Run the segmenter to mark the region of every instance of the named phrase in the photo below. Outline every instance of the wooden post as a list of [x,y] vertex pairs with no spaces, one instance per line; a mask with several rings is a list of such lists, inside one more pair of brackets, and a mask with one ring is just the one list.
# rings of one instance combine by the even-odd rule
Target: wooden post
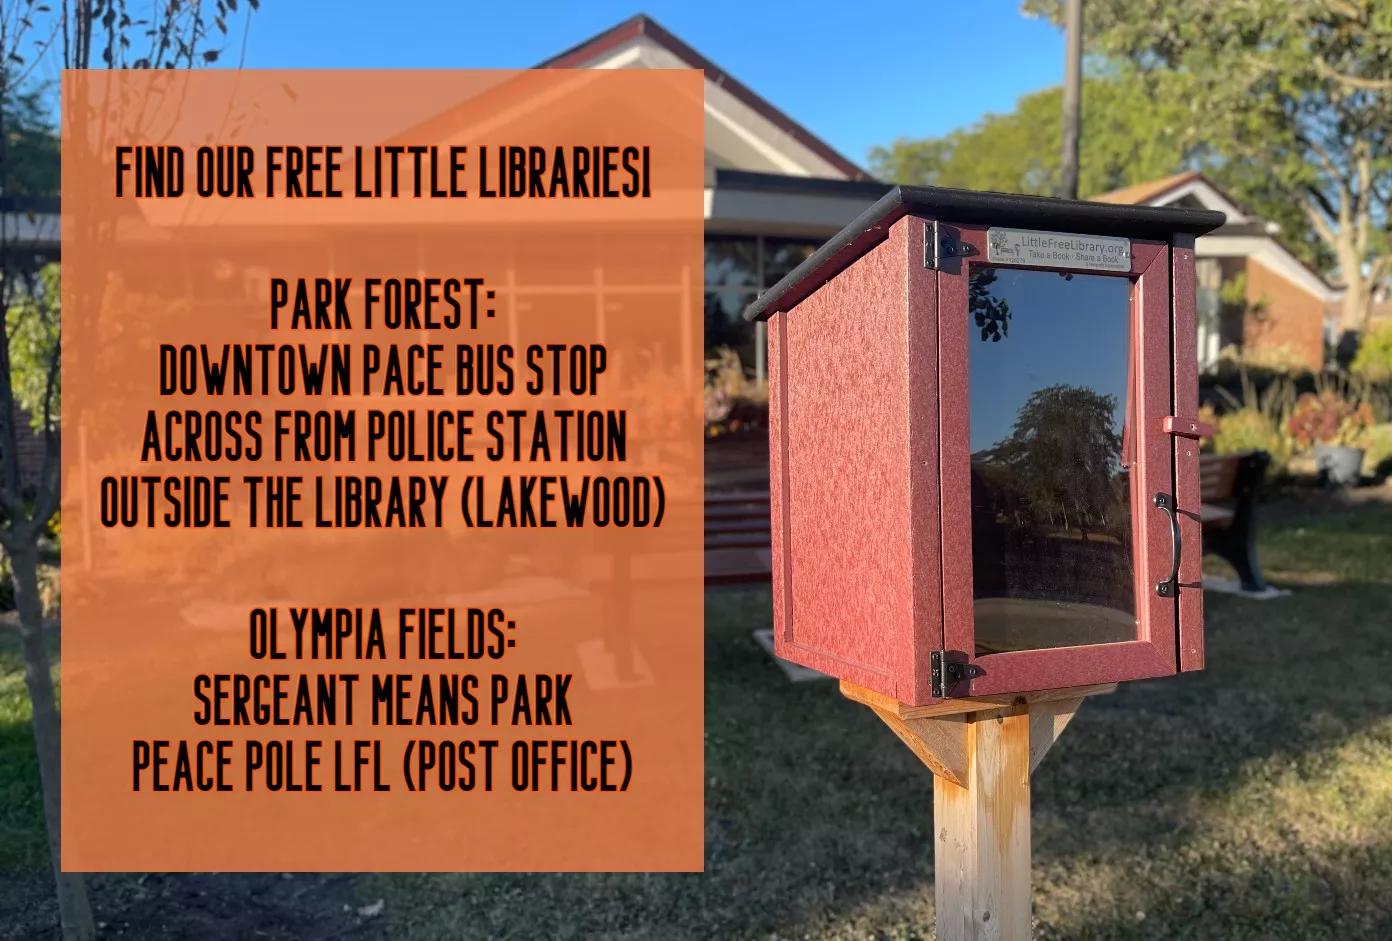
[[938,941],[1013,941],[1031,936],[1030,840],[1030,776],[1087,696],[1113,692],[1116,684],[1004,696],[948,700],[925,706],[910,706],[842,680],[842,695],[869,706],[934,774],[935,893]]

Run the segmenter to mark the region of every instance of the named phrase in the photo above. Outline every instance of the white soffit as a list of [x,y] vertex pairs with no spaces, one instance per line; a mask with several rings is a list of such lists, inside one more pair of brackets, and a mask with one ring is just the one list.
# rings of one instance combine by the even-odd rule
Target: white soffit
[[828,194],[771,192],[707,188],[705,192],[707,230],[728,233],[751,233],[819,238],[826,238],[834,234],[862,213],[874,202],[874,198]]
[[1242,224],[1255,221],[1204,179],[1199,178],[1190,181],[1176,189],[1168,191],[1160,197],[1149,202],[1148,205],[1157,206],[1172,205],[1190,195],[1206,208],[1226,213],[1228,224]]
[[[1195,249],[1197,257],[1250,257],[1326,304],[1342,297],[1343,289],[1333,287],[1305,266],[1277,240],[1269,236],[1238,235],[1223,235],[1220,231],[1197,238]],[[1228,225],[1250,224],[1259,220],[1244,212],[1204,179],[1198,177],[1152,201],[1148,205],[1159,206],[1171,205],[1191,196],[1206,208],[1226,213]]]
[[1331,286],[1303,265],[1286,249],[1271,237],[1246,235],[1240,236],[1227,236],[1219,234],[1211,234],[1197,238],[1195,249],[1196,257],[1240,257],[1251,258],[1323,302],[1333,302],[1343,296],[1343,289]]

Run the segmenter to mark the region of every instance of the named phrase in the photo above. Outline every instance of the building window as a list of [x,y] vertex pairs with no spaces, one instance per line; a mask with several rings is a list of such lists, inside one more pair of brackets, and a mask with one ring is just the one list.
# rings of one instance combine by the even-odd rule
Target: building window
[[764,289],[771,287],[788,274],[804,261],[819,247],[820,243],[797,240],[762,238],[763,250]]
[[819,247],[820,241],[756,236],[708,235],[705,241],[705,344],[708,357],[721,347],[728,347],[736,351],[747,371],[760,383],[765,377],[763,326],[744,322],[743,312],[751,302],[793,270]]
[[754,357],[753,332],[743,320],[742,315],[745,308],[758,294],[760,287],[759,260],[759,240],[754,237],[713,237],[706,238],[704,248],[704,317],[705,345],[708,358],[719,347],[733,348],[746,366],[751,365]]
[[1340,317],[1336,314],[1327,314],[1323,321],[1324,365],[1338,367],[1339,347],[1342,334]]

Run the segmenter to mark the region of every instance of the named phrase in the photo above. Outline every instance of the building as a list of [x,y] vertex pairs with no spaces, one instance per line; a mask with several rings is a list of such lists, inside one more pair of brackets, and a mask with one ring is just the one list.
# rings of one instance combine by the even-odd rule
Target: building
[[617,68],[700,69],[705,75],[705,220],[704,309],[707,348],[730,345],[761,378],[764,371],[763,325],[747,325],[740,317],[745,306],[764,289],[775,283],[891,187],[876,181],[855,164],[645,15],[638,15],[538,65],[542,68]]
[[[705,315],[707,347],[732,346],[761,379],[764,372],[762,324],[752,328],[739,319],[744,306],[889,189],[647,16],[638,15],[540,65],[545,68],[697,68],[706,78],[705,120],[706,160]],[[1227,213],[1227,225],[1197,241],[1201,370],[1216,369],[1222,349],[1235,348],[1250,356],[1318,369],[1323,366],[1331,329],[1337,331],[1337,305],[1342,292],[1306,266],[1281,244],[1272,225],[1246,211],[1199,174],[1191,171],[1098,196],[1100,201],[1156,206],[1172,205],[1214,209]]]
[[[777,281],[890,188],[645,15],[637,15],[536,66],[553,69],[698,69],[705,74],[705,207],[704,312],[706,347],[731,346],[759,379],[765,374],[763,325],[746,325],[740,314],[753,298]],[[1229,215],[1227,225],[1197,241],[1201,369],[1215,369],[1222,349],[1232,347],[1267,360],[1283,360],[1316,369],[1323,365],[1330,331],[1337,331],[1337,306],[1341,293],[1282,246],[1272,226],[1249,213],[1196,172],[1143,183],[1097,197],[1101,201],[1157,206],[1176,205],[1218,209]],[[4,215],[12,237],[29,238],[56,252],[57,208],[32,205]]]
[[1153,206],[1174,206],[1213,209],[1224,212],[1229,220],[1223,227],[1198,239],[1195,247],[1197,263],[1200,369],[1216,368],[1221,350],[1235,347],[1248,359],[1318,369],[1325,365],[1327,347],[1339,338],[1338,307],[1343,292],[1304,264],[1279,241],[1277,227],[1247,212],[1198,172],[1188,172],[1136,185],[1096,197],[1098,201]]

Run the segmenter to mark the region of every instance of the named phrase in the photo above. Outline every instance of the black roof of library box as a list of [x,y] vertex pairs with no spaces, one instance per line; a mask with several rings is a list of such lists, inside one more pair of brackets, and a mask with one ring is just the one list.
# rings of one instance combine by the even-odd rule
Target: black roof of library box
[[763,320],[791,308],[885,238],[891,225],[905,215],[925,215],[949,224],[988,224],[1084,234],[1168,241],[1175,234],[1203,235],[1225,224],[1226,216],[1218,211],[1182,208],[1141,206],[922,186],[896,186],[748,306],[744,313],[745,320]]

